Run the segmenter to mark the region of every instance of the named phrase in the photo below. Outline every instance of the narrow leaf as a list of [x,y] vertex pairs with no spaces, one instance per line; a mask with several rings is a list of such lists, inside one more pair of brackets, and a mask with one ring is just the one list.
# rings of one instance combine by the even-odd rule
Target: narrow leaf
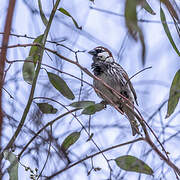
[[86,107],[82,112],[82,114],[91,115],[96,113],[95,105],[93,105]]
[[115,159],[115,161],[117,165],[118,166],[122,169],[127,171],[131,171],[135,172],[142,173],[150,175],[154,174],[153,173],[153,171],[149,166],[139,159],[133,156],[127,155],[123,156],[122,156]]
[[[33,59],[34,64],[35,66],[39,58],[40,54],[40,53],[42,50],[42,48],[37,46],[32,46],[29,53],[30,54],[28,55],[33,57]],[[43,34],[39,36],[32,42],[34,43],[38,43],[42,44],[42,40],[44,35]]]
[[5,150],[3,154],[5,159],[9,161],[10,162],[10,166],[8,168],[8,173],[10,178],[8,179],[13,180],[18,180],[18,167],[19,163],[18,165],[18,160],[16,156],[11,152],[10,152],[7,150]]
[[140,3],[143,8],[152,15],[156,15],[156,14],[146,0],[141,0]]
[[133,0],[126,0],[125,7],[125,19],[126,25],[129,31],[129,32],[134,39],[137,40],[136,34],[137,34],[139,27],[138,29],[137,20],[137,15],[136,11],[137,1]]
[[38,4],[40,12],[40,15],[44,25],[46,26],[48,24],[48,20],[47,20],[42,8],[41,0],[38,0]]
[[100,103],[96,103],[98,104],[91,105],[85,108],[82,112],[82,114],[91,115],[96,113],[97,112],[102,110],[103,108],[104,110],[104,104]]
[[82,27],[78,26],[78,24],[74,18],[70,15],[70,13],[63,8],[59,8],[58,10],[62,13],[71,18],[73,22],[76,27],[77,28],[81,30],[82,30]]
[[72,133],[66,137],[61,146],[61,147],[64,151],[68,151],[66,150],[69,149],[69,147],[75,143],[79,138],[80,136],[80,132],[74,132]]
[[176,12],[176,11],[172,5],[169,0],[160,0],[163,4],[164,2],[164,4],[168,10],[172,17],[173,16],[178,22],[179,20],[179,18]]
[[[29,58],[28,56],[24,62],[22,70],[23,77],[24,81],[25,81],[29,84],[32,84],[34,78],[35,68],[33,61],[33,59],[30,55]],[[28,61],[32,61],[33,62],[28,62]]]
[[174,17],[172,17],[174,22],[175,27],[179,36],[180,39],[180,28],[178,22],[177,23]]
[[105,107],[106,106],[102,103],[98,103],[94,105],[96,110],[96,112],[103,110]]
[[180,56],[180,53],[175,44],[171,35],[169,28],[167,24],[166,19],[164,12],[162,8],[160,8],[160,16],[163,27],[170,42],[177,54]]
[[70,104],[70,106],[78,108],[85,108],[91,105],[94,105],[96,103],[93,101],[77,101],[79,102],[74,102]]
[[65,97],[71,100],[73,100],[75,97],[73,93],[69,88],[64,80],[57,75],[49,72],[47,72],[49,79],[52,85]]
[[179,101],[180,97],[180,68],[176,73],[174,77],[171,85],[169,98],[168,102],[168,106],[166,118],[168,118],[174,111]]
[[89,137],[86,141],[87,143],[89,141],[93,138],[94,134],[95,133],[91,133],[91,135]]
[[49,114],[55,114],[57,111],[58,110],[51,105],[47,103],[37,103],[37,105],[41,111],[42,113]]
[[144,40],[144,36],[140,28],[139,31],[139,36],[142,48],[142,52],[141,57],[143,67],[145,64],[146,52],[146,48]]

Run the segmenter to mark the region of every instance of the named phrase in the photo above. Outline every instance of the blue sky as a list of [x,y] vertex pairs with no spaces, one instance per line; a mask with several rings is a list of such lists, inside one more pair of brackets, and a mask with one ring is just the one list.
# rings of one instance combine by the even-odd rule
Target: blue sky
[[[61,0],[59,7],[65,8],[76,20],[83,30],[77,30],[70,18],[57,11],[56,14],[57,18],[53,21],[48,39],[59,41],[66,39],[63,44],[75,50],[89,50],[99,45],[105,46],[111,50],[117,62],[121,64],[128,73],[131,76],[143,68],[141,61],[141,49],[140,42],[136,43],[129,37],[126,39],[123,53],[119,54],[124,39],[127,35],[127,31],[124,17],[103,13],[96,10],[90,9],[90,6],[114,12],[123,15],[124,11],[124,1],[112,0],[113,1],[103,0],[105,1],[95,0],[94,4],[86,0],[78,0],[74,1],[66,0]],[[169,91],[171,83],[176,72],[180,68],[179,58],[173,49],[165,33],[161,23],[154,23],[139,23],[144,33],[147,53],[145,67],[153,66],[152,68],[143,72],[132,79],[138,97],[139,109],[145,119],[148,119],[169,96]],[[128,121],[125,117],[120,116],[112,107],[108,107],[104,110],[97,113],[91,117],[91,130],[94,134],[94,138],[98,145],[103,149],[116,144],[125,142],[133,139]],[[18,120],[20,119],[30,91],[30,86],[24,82],[21,71],[22,63],[15,63],[10,69],[7,75],[5,88],[13,95],[14,100],[10,100],[8,95],[4,92],[4,107],[8,113]],[[12,33],[34,37],[42,34],[45,28],[38,13],[33,14],[27,6],[22,0],[18,0],[16,6],[13,23]],[[167,102],[162,110],[148,122],[159,138],[161,142],[167,139],[176,133],[180,131],[179,122],[180,115],[167,119],[164,118],[166,114]],[[102,170],[98,172],[92,172],[90,177],[87,177],[85,168],[80,165],[69,170],[59,177],[66,180],[73,172],[73,180],[80,178],[84,180],[89,179],[96,180],[108,178],[108,166],[102,156],[98,156],[93,159],[96,166],[100,166]],[[129,154],[136,156],[148,163],[155,171],[155,178],[158,179],[161,175],[161,169],[158,168],[162,162],[156,154],[151,152],[148,156],[144,155],[149,151],[149,146],[142,142],[134,144]],[[41,70],[35,96],[45,96],[54,98],[65,104],[71,103],[57,93],[48,82],[46,72]],[[43,62],[79,77],[81,77],[81,73],[78,68],[51,55],[52,61],[46,53],[43,58]],[[63,137],[59,140],[59,144],[67,133],[81,129],[79,124],[69,116],[66,120],[64,124],[59,123],[53,133],[58,137]],[[82,131],[81,139],[71,152],[84,155],[91,152],[93,145],[85,142],[88,136]],[[164,144],[173,161],[180,155],[177,145],[179,140],[179,134]],[[159,3],[154,1],[149,1],[156,14],[155,16],[150,15],[145,11],[139,8],[138,19],[155,20],[160,21],[159,12]],[[20,48],[10,49],[7,56],[9,60],[25,59],[28,55],[30,47]],[[87,100],[101,101],[89,86],[84,85],[82,99]],[[78,53],[79,63],[91,71],[91,57],[86,53]],[[73,80],[69,77],[63,75],[63,77],[76,95],[76,101],[79,92],[80,82]],[[123,147],[107,153],[108,158],[114,158],[127,153],[129,147]],[[47,43],[47,47],[54,48],[67,57],[71,59],[75,59],[74,54],[63,48]],[[24,37],[20,38],[11,36],[9,44],[18,44],[31,43],[32,40]],[[52,8],[52,1],[42,2],[44,12],[48,15]],[[35,107],[34,103],[28,118],[31,118],[25,122],[27,126],[35,131],[39,130],[33,127],[31,116]],[[167,172],[166,176],[168,180],[175,177],[173,172],[166,164],[162,172]],[[169,27],[176,43],[179,46],[178,36],[173,25],[169,23]],[[18,144],[24,144],[23,140],[29,139],[30,137],[24,128],[24,133],[18,139]],[[22,159],[23,163],[36,167],[31,158],[26,155]],[[28,179],[28,174],[20,165],[19,172],[19,177]],[[55,156],[52,160],[53,167],[50,162],[45,171],[51,171],[57,164]],[[7,6],[7,1],[2,0],[0,12],[5,14]],[[12,136],[15,128],[6,126],[4,133]],[[89,116],[79,116],[80,120],[87,125]],[[3,31],[4,20],[5,16],[1,16],[0,21],[0,31]],[[139,176],[135,173],[128,173],[125,178],[136,178]],[[43,118],[43,124],[54,118],[49,115]],[[32,0],[30,4],[33,8],[38,9],[38,5],[36,1]],[[92,79],[83,73],[84,80],[92,83]],[[168,21],[172,21],[168,13],[163,5]],[[142,175],[142,179],[149,179],[154,177]],[[178,114],[180,105],[178,105],[174,114]],[[120,170],[112,163],[116,173]],[[52,87],[49,91],[45,91],[44,87]],[[114,125],[124,126],[122,128],[110,126]],[[45,155],[44,153],[41,160],[43,162]],[[122,170],[121,174],[122,176],[126,173]],[[72,155],[72,159],[76,160],[75,156]],[[15,153],[19,152],[18,147]],[[61,108],[61,112],[66,112]],[[178,160],[176,165],[180,165]],[[16,79],[11,80],[12,76]],[[3,143],[6,144],[6,139]],[[166,124],[168,127],[164,128]],[[165,129],[164,133],[161,132]]]

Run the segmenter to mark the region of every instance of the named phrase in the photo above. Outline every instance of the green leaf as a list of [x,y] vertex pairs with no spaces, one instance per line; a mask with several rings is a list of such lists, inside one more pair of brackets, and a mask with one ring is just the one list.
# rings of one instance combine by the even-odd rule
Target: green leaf
[[[25,81],[29,84],[32,84],[34,78],[35,68],[33,61],[33,59],[30,55],[29,58],[28,56],[24,62],[22,70],[23,77],[24,81]],[[28,62],[28,61],[32,61],[33,62]]]
[[156,14],[146,0],[140,0],[140,3],[143,8],[152,15],[156,15]]
[[95,133],[91,133],[91,135],[89,137],[86,141],[87,143],[89,141],[93,138],[94,134]]
[[48,20],[47,20],[42,8],[41,0],[38,0],[38,4],[40,12],[40,15],[44,25],[46,26],[48,24]]
[[91,105],[85,108],[82,112],[82,114],[91,115],[96,113],[97,112],[102,110],[103,108],[104,110],[104,104],[100,103],[96,103],[98,104]]
[[137,1],[135,0],[126,0],[125,7],[125,20],[127,28],[128,28],[129,32],[134,39],[137,40],[136,34],[137,34],[139,28],[137,24],[137,15],[136,11]]
[[78,24],[74,18],[70,15],[70,13],[63,8],[59,8],[58,10],[62,13],[71,18],[73,22],[76,27],[77,28],[81,30],[82,30],[82,27],[78,26]]
[[153,174],[153,171],[149,166],[139,159],[133,156],[127,155],[123,156],[122,156],[115,159],[115,161],[118,167],[119,167],[124,170],[129,171],[137,172],[146,174],[151,175]]
[[142,48],[142,52],[141,57],[143,67],[145,64],[146,52],[146,48],[144,40],[144,36],[140,28],[139,31],[139,36]]
[[179,101],[180,97],[180,68],[176,73],[174,77],[171,85],[169,98],[168,102],[168,106],[166,118],[168,118],[174,111]]
[[8,168],[8,173],[10,178],[8,179],[13,180],[18,180],[18,165],[19,165],[18,163],[18,159],[13,153],[8,151],[9,150],[5,150],[3,154],[5,159],[9,161],[10,162],[10,166]]
[[80,136],[80,132],[74,132],[72,133],[66,137],[61,146],[62,150],[67,151],[68,148],[69,150],[69,147],[75,143],[79,138]]
[[[137,20],[137,15],[136,8],[139,2],[136,0],[126,0],[125,7],[125,19],[126,25],[128,29],[128,31],[133,39],[137,41],[138,37],[137,39],[137,34],[139,34],[139,36],[142,48],[142,63],[144,66],[145,62],[145,56],[146,50],[145,45],[143,32],[142,31],[138,25]],[[142,0],[140,0],[141,3]],[[147,4],[146,5],[147,7]]]
[[[28,55],[33,57],[33,59],[34,64],[35,66],[40,56],[40,54],[42,50],[42,48],[37,46],[32,46],[29,53],[30,54]],[[44,34],[43,34],[39,36],[33,41],[33,43],[37,43],[42,44],[42,41]]]
[[178,21],[179,21],[179,17],[176,11],[172,5],[169,0],[160,0],[163,4],[164,2],[164,4],[168,10],[172,17],[173,17]]
[[55,114],[57,111],[58,110],[51,105],[47,103],[36,103],[39,108],[40,109],[42,113],[49,114]]
[[163,27],[170,42],[177,54],[180,56],[180,53],[175,44],[170,32],[169,28],[167,24],[166,19],[164,12],[162,8],[160,8],[160,16]]
[[78,102],[74,102],[69,105],[76,108],[85,108],[91,105],[94,105],[96,103],[93,101],[76,101]]
[[52,85],[65,97],[71,100],[73,100],[75,97],[73,93],[69,88],[64,80],[57,75],[50,72],[47,72],[49,79]]

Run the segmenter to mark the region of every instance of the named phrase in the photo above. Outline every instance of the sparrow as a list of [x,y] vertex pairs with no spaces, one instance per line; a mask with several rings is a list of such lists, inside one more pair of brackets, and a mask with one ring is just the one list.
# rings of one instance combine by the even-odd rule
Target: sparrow
[[[108,100],[112,100],[113,104],[117,105],[122,112],[126,114],[129,120],[132,130],[132,135],[140,134],[135,116],[133,114],[129,109],[130,107],[133,111],[134,109],[134,105],[135,101],[138,106],[136,93],[128,76],[128,75],[124,69],[117,63],[115,61],[113,57],[111,52],[106,48],[101,46],[99,46],[87,52],[93,56],[92,58],[93,62],[91,66],[92,69],[95,76],[102,80],[108,85],[116,91],[128,99],[131,103],[131,104],[125,101],[124,102],[122,97],[120,97],[116,96],[112,91],[112,90],[107,87],[104,86],[99,80],[95,79],[93,80],[93,84],[95,88],[95,91],[98,96],[103,99],[103,103],[112,105],[112,103]],[[128,103],[128,106],[125,106],[124,103]],[[98,89],[101,93],[97,92]]]

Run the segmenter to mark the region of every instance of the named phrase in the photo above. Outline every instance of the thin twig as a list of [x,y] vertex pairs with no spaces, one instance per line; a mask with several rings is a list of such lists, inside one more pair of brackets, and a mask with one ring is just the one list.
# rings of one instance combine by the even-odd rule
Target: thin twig
[[52,125],[50,125],[50,132],[51,132],[49,145],[48,152],[45,162],[42,169],[37,178],[37,180],[40,178],[44,170],[49,158],[50,154],[51,145],[52,141]]
[[[145,136],[146,141],[151,147],[159,156],[162,159],[179,175],[180,175],[180,171],[178,167],[174,164],[167,158],[164,155],[155,145],[152,141],[150,137],[145,124],[144,125],[144,120],[141,114],[137,108],[125,97],[123,96],[115,90],[108,85],[103,81],[92,74],[85,68],[75,61],[69,59],[59,54],[58,52],[48,48],[44,47],[44,49],[56,55],[62,59],[63,59],[68,62],[77,66],[78,67],[87,74],[94,79],[98,80],[100,82],[106,87],[112,91],[115,96],[120,97],[126,102],[122,102],[124,106],[126,106],[133,115],[137,118],[141,125],[143,129]],[[114,104],[112,102],[112,104],[115,108],[116,109],[120,112],[119,108]],[[32,44],[28,44],[24,45],[19,45],[22,47],[28,46],[32,46]],[[41,45],[39,44],[33,44],[39,46],[41,47]],[[136,111],[136,112],[132,109],[133,106]],[[17,46],[13,45],[15,46],[10,46],[13,47],[19,47],[16,45]],[[104,96],[101,92],[100,93]],[[130,107],[131,105],[132,107]]]
[[[2,49],[0,53],[0,152],[2,147],[1,148],[2,131],[3,120],[2,101],[2,90],[4,83],[4,71],[6,58],[8,42],[9,42],[9,36],[11,28],[12,22],[16,0],[10,0],[9,3],[6,18],[4,30],[4,33],[1,45]],[[1,170],[1,162],[2,158],[0,158],[0,180],[2,175]]]
[[114,149],[130,144],[140,141],[144,140],[143,138],[139,138],[131,141],[127,141],[129,142],[119,144],[114,146],[112,146],[103,150],[88,156],[87,156],[84,158],[70,165],[55,173],[48,177],[47,178],[47,179],[51,179],[59,174],[60,174],[68,169],[69,169],[78,164],[84,161],[100,154]]
[[[15,132],[10,140],[4,149],[5,150],[11,148],[17,137],[21,131],[22,128],[24,124],[28,113],[32,103],[32,101],[34,94],[36,86],[38,76],[40,71],[42,58],[43,56],[44,49],[43,48],[45,46],[47,38],[51,25],[53,19],[57,8],[59,4],[60,0],[57,0],[54,6],[49,19],[48,23],[46,27],[42,41],[42,51],[41,49],[39,61],[36,69],[35,74],[32,85],[30,93],[27,104],[25,108],[19,124]],[[1,155],[0,159],[4,158],[3,157],[3,153],[1,153]]]
[[78,110],[79,110],[79,108],[75,108],[77,109],[69,110],[69,111],[65,113],[60,115],[53,120],[49,122],[40,129],[29,141],[24,147],[18,155],[18,159],[20,159],[20,158],[23,153],[32,142],[39,134],[49,126],[56,122],[58,120],[69,114]]
[[139,71],[132,76],[127,80],[126,85],[130,82],[129,81],[137,75],[146,70],[152,68],[152,66],[145,68]]
[[[125,15],[123,14],[116,13],[108,10],[97,8],[90,6],[90,9],[104,13],[117,16],[125,18]],[[139,19],[136,21],[143,23],[153,23],[160,24],[163,22],[156,20],[149,20],[143,19]],[[173,24],[175,23],[171,21],[169,21],[165,23],[169,24]],[[177,24],[180,24],[180,22],[177,22]]]

